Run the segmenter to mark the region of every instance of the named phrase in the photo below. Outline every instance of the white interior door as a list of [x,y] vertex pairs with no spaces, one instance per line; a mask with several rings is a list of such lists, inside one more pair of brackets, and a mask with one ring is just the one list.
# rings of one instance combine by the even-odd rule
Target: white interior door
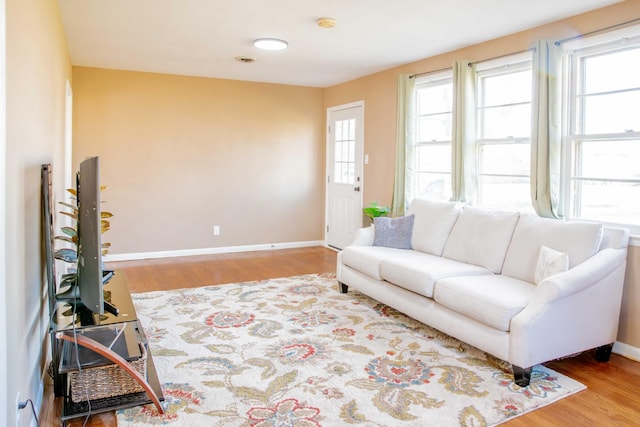
[[363,134],[364,102],[355,103],[327,109],[327,174],[326,227],[326,242],[328,246],[341,249],[349,245],[352,241],[356,230],[362,226],[363,213],[362,189],[363,149],[364,139]]

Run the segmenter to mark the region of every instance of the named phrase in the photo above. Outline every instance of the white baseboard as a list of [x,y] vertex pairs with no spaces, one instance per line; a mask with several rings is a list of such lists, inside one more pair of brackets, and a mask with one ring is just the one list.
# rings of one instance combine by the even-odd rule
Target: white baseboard
[[205,255],[244,252],[271,250],[320,246],[324,246],[324,241],[306,241],[302,242],[292,242],[265,244],[238,246],[220,247],[193,249],[166,251],[144,252],[106,255],[102,261],[106,262],[129,261],[134,260],[151,259]]
[[615,341],[612,352],[628,358],[635,361],[640,361],[640,348],[636,347],[621,342]]

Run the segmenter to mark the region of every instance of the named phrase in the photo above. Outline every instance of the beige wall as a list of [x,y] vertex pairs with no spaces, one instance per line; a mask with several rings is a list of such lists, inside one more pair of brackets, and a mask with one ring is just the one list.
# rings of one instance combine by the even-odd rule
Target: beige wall
[[640,246],[629,247],[627,271],[623,296],[622,310],[618,335],[618,340],[637,348],[640,348]]
[[[395,81],[398,72],[424,72],[450,66],[453,59],[479,60],[525,49],[538,37],[563,38],[640,17],[640,0],[628,0],[617,5],[550,25],[404,66],[330,88],[320,89],[81,68],[74,68],[75,119],[74,166],[86,155],[99,155],[103,160],[103,181],[109,188],[105,194],[106,206],[116,214],[108,237],[115,253],[185,249],[322,239],[324,172],[324,109],[357,100],[365,100],[365,149],[371,159],[365,170],[364,203],[374,200],[387,204],[391,201],[395,130]],[[15,393],[40,403],[47,348],[47,314],[42,296],[45,287],[40,232],[40,164],[54,163],[55,200],[63,198],[64,121],[65,81],[72,75],[56,0],[0,0],[5,9],[6,31],[6,141],[2,147],[2,202],[3,236],[0,305],[0,412],[8,425],[15,425]],[[630,247],[619,340],[640,348],[640,247]],[[213,224],[222,226],[222,235],[215,239],[210,235]],[[27,425],[32,417],[23,410],[20,425]]]
[[[102,184],[108,186],[103,196],[105,209],[114,213],[110,230],[103,238],[112,243],[111,254],[122,254],[275,243],[317,241],[323,239],[322,227],[324,215],[324,115],[322,89],[226,80],[74,67],[74,166],[87,156],[100,155]],[[222,227],[220,236],[214,237],[212,231],[214,224]]]
[[[2,173],[6,174],[6,191],[2,192],[6,207],[6,238],[2,242],[6,259],[6,290],[0,297],[0,315],[5,316],[6,326],[0,333],[3,345],[0,351],[0,369],[3,373],[2,398],[1,425],[15,426],[15,395],[20,392],[21,400],[31,399],[39,406],[42,396],[42,384],[48,352],[48,314],[43,293],[46,288],[42,255],[40,170],[43,163],[62,164],[64,145],[65,80],[71,78],[71,68],[59,15],[57,0],[6,0],[6,165],[2,165]],[[21,426],[31,425],[32,416],[27,408],[21,412]],[[62,183],[62,168],[54,169],[54,183]],[[54,190],[58,195],[62,189],[58,184]]]
[[[523,32],[409,64],[342,84],[327,88],[325,92],[325,108],[360,100],[365,100],[365,153],[369,155],[369,164],[365,166],[364,172],[363,195],[365,205],[374,200],[386,205],[391,205],[394,174],[396,121],[396,83],[398,73],[422,73],[450,67],[455,60],[461,59],[478,61],[525,50],[531,47],[536,40],[545,38],[555,40],[563,39],[640,18],[640,0],[628,0],[616,5]],[[619,336],[619,341],[640,348],[640,248],[631,248],[630,252]]]

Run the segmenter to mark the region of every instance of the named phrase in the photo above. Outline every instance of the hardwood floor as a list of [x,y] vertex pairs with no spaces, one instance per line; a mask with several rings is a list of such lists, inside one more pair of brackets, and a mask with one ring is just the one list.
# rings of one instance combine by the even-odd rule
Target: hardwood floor
[[[310,248],[293,249],[201,256],[193,257],[111,263],[108,267],[115,269],[126,276],[131,292],[174,289],[228,283],[233,283],[322,272],[335,272],[336,253],[330,249],[316,247]],[[640,363],[613,354],[609,363],[597,363],[591,354],[584,354],[546,364],[551,368],[585,384],[588,389],[551,405],[534,411],[503,424],[512,427],[537,425],[570,426],[640,426]],[[40,426],[47,427],[60,425],[60,399],[54,399],[51,384],[46,384],[42,411],[40,415]],[[91,417],[85,425],[92,427],[109,427],[118,425],[114,413],[107,413]],[[77,419],[66,424],[73,427],[83,425],[84,419]]]

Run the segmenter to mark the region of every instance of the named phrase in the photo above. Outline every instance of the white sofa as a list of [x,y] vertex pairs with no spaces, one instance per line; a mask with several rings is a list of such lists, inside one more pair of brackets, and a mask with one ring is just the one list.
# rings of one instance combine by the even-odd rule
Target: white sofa
[[[458,204],[415,199],[412,203],[406,218],[384,220],[387,224],[412,218],[413,222],[410,238],[410,250],[380,245],[374,227],[360,229],[353,243],[337,255],[337,277],[343,294],[351,287],[420,321],[512,364],[516,383],[524,387],[529,384],[532,366],[594,348],[597,360],[608,361],[617,334],[629,238],[629,230],[603,227],[599,224],[556,220],[512,212],[463,207]],[[567,262],[566,271],[555,274],[538,261],[543,246],[559,252],[555,259]],[[543,276],[536,285],[536,271]]]

